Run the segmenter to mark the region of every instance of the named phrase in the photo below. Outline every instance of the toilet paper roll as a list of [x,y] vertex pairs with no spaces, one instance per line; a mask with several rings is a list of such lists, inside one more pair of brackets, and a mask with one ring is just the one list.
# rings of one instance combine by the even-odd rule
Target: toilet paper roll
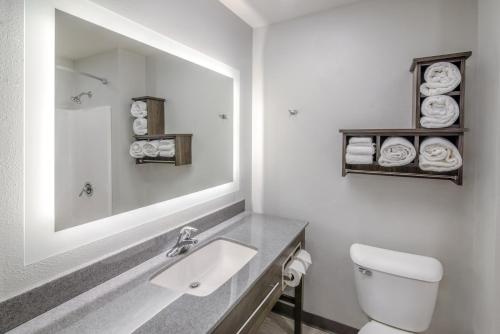
[[303,250],[299,250],[296,254],[295,257],[300,260],[304,263],[308,265],[308,266],[312,264],[312,261],[311,256],[307,251]]
[[293,259],[290,264],[286,266],[285,271],[284,273],[287,278],[285,279],[285,283],[291,287],[297,287],[300,283],[303,274],[305,274],[305,269],[303,265],[300,261]]

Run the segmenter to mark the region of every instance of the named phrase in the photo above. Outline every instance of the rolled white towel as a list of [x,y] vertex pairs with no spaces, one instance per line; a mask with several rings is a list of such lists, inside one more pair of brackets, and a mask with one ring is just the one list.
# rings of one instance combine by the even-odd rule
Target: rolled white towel
[[443,172],[457,170],[462,166],[462,158],[456,146],[447,139],[439,137],[432,137],[424,140],[420,145],[419,166],[421,170],[428,171]]
[[453,125],[459,117],[459,105],[452,97],[444,95],[428,96],[423,102],[421,108],[421,114],[425,117],[421,117],[420,124],[425,128],[444,128]]
[[142,158],[145,156],[144,151],[144,147],[143,147],[146,142],[147,141],[137,141],[131,144],[129,152],[132,157],[135,158]]
[[349,144],[372,144],[373,142],[373,138],[371,137],[351,137],[349,140]]
[[351,154],[347,153],[345,157],[346,159],[346,163],[349,164],[372,164],[373,162],[373,155],[363,155]]
[[143,144],[143,150],[145,155],[149,157],[157,157],[159,154],[158,143],[157,139],[156,141],[148,141]]
[[175,150],[160,150],[159,152],[159,156],[162,157],[166,157],[170,158],[175,156]]
[[367,145],[363,144],[361,145],[355,144],[349,144],[346,149],[346,152],[351,154],[358,155],[372,155],[375,153],[375,149],[373,144]]
[[381,147],[380,156],[378,161],[381,166],[387,167],[404,166],[410,163],[414,160],[416,156],[416,152],[415,148],[411,142],[404,138],[400,137],[388,137],[383,143]]
[[160,151],[164,150],[168,150],[175,149],[175,140],[173,139],[169,139],[165,140],[160,140],[159,143],[159,149]]
[[134,101],[131,106],[131,115],[135,117],[142,118],[147,116],[147,106],[146,102],[140,101]]
[[133,123],[133,131],[135,135],[146,135],[147,133],[147,119],[143,118],[136,118]]
[[427,68],[424,74],[424,79],[426,82],[421,85],[420,90],[421,93],[426,96],[431,96],[444,94],[452,91],[460,85],[462,79],[460,71],[456,65],[448,62],[439,62],[431,65]]

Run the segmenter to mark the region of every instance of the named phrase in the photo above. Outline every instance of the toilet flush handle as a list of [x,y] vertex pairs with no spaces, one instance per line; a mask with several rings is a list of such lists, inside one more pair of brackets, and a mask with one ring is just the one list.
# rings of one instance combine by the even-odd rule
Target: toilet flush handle
[[367,276],[371,276],[372,274],[372,272],[371,271],[367,269],[362,267],[358,267],[359,272],[363,275]]

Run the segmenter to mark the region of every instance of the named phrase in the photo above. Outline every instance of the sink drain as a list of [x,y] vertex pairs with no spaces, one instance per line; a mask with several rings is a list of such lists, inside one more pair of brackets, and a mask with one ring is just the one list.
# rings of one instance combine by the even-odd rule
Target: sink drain
[[198,288],[201,284],[200,282],[199,282],[193,282],[188,286],[192,289]]

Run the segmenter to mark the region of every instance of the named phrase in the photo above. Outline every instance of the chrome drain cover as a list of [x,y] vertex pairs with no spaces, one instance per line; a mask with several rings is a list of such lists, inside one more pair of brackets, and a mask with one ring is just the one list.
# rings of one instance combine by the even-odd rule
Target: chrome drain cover
[[198,288],[201,284],[200,282],[199,282],[193,282],[188,286],[192,289]]

